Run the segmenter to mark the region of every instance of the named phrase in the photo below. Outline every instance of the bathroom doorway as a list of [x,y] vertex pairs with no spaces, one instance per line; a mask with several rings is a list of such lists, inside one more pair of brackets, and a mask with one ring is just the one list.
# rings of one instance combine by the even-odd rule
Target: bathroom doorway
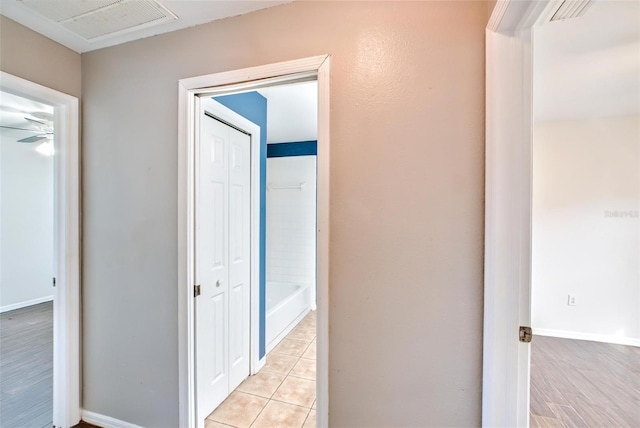
[[[293,358],[292,367],[287,369],[293,380],[293,372],[309,376],[317,371],[317,388],[315,380],[299,377],[307,386],[303,405],[293,404],[299,426],[307,422],[315,424],[315,412],[318,407],[318,426],[326,426],[328,397],[328,190],[329,133],[328,128],[328,87],[329,57],[316,57],[180,80],[180,136],[181,140],[179,186],[179,233],[182,250],[179,254],[179,272],[181,280],[180,301],[181,421],[186,426],[216,425],[211,416],[225,406],[224,402],[211,414],[205,416],[199,407],[195,389],[199,362],[196,358],[198,343],[206,339],[196,334],[195,300],[199,297],[194,267],[197,263],[194,251],[197,239],[194,213],[197,190],[192,179],[199,155],[197,142],[199,138],[197,98],[209,97],[255,124],[259,123],[255,110],[243,111],[242,103],[250,97],[267,99],[259,91],[274,87],[314,82],[315,104],[318,127],[315,147],[317,151],[316,175],[317,189],[310,192],[316,202],[313,229],[315,253],[315,274],[312,280],[316,284],[302,283],[294,286],[294,293],[289,293],[274,306],[295,300],[304,305],[295,315],[292,321],[282,322],[286,328],[270,337],[269,350]],[[257,241],[260,252],[252,252],[251,289],[259,292],[251,292],[250,340],[250,377],[240,385],[239,390],[259,378],[260,373],[268,373],[269,359],[267,353],[267,287],[266,283],[267,257],[267,158],[266,119],[260,133],[260,155],[258,160],[252,159],[252,179],[259,178],[259,192],[253,192],[251,215],[259,214],[259,228],[252,230],[252,247]],[[249,409],[259,408],[248,424],[272,423],[274,419],[261,420],[282,414],[281,404],[289,404],[281,398],[272,400],[277,391],[266,397],[254,396],[264,400],[259,404],[236,402],[247,415]],[[301,192],[306,187],[310,191],[313,179],[294,180],[295,187],[290,183],[272,183],[272,192]],[[295,340],[302,343],[303,349],[296,349],[297,355],[286,355],[285,344]],[[277,146],[291,143],[299,148],[308,144],[310,140],[302,141],[273,142]],[[312,312],[315,306],[318,314],[317,323]],[[284,384],[286,379],[281,379],[275,390]],[[233,391],[227,401],[240,393]],[[317,348],[317,359],[310,358]],[[255,202],[255,195],[260,195],[259,202]],[[297,123],[290,118],[288,123]]]
[[253,91],[220,96],[213,99],[240,114],[245,114],[266,129],[267,152],[266,165],[266,215],[264,264],[265,270],[265,319],[264,324],[266,365],[245,380],[212,412],[207,416],[207,420],[233,427],[250,426],[269,426],[288,427],[315,426],[316,370],[316,295],[317,149],[317,80],[310,80],[267,87]]

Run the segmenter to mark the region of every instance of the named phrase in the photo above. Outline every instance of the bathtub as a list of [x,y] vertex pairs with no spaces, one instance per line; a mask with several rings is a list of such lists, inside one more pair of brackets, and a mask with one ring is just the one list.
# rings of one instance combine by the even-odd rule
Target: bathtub
[[269,352],[286,336],[311,309],[311,286],[283,282],[267,281],[266,286],[266,329],[265,333],[266,351]]

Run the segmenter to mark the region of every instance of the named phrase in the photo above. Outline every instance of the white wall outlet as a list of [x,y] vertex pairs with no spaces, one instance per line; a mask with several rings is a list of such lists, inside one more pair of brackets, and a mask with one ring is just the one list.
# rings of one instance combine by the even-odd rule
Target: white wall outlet
[[574,295],[569,294],[568,297],[567,304],[570,306],[576,306],[576,296]]

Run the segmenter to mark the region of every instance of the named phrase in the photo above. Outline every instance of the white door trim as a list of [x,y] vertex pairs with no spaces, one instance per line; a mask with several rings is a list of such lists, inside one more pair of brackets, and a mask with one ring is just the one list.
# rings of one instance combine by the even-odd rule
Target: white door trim
[[54,107],[54,240],[55,244],[54,255],[56,286],[53,291],[55,308],[54,313],[53,425],[57,427],[66,428],[76,425],[80,420],[80,252],[79,139],[79,102],[77,98],[26,80],[4,72],[0,72],[0,90],[50,105]]
[[530,345],[518,341],[519,326],[530,326],[531,219],[532,103],[532,50],[531,43],[533,28],[541,23],[553,8],[557,9],[562,2],[543,0],[498,0],[486,30],[486,156],[485,223],[484,333],[482,422],[484,427],[526,427],[529,423],[529,373]]
[[[194,209],[195,169],[196,97],[201,94],[213,94],[231,90],[252,90],[264,85],[266,78],[271,83],[285,83],[307,76],[318,76],[318,173],[317,189],[318,195],[317,270],[318,306],[317,319],[317,403],[318,427],[328,427],[328,320],[329,298],[328,276],[329,268],[329,56],[314,57],[184,79],[178,81],[179,93],[178,204],[178,273],[179,357],[179,426],[193,428],[196,424],[195,415],[194,360],[195,356],[194,339],[194,304],[193,297],[195,248]],[[252,352],[252,366],[257,365]]]

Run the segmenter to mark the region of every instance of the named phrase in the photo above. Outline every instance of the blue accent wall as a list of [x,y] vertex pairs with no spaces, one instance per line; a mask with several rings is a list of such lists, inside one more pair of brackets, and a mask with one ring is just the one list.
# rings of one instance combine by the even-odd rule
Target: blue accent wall
[[244,93],[214,97],[215,100],[254,123],[260,127],[260,225],[259,248],[259,288],[260,292],[259,311],[259,355],[262,359],[265,355],[266,297],[266,241],[265,237],[266,229],[266,172],[267,144],[266,140],[267,134],[267,99],[256,91]]
[[267,158],[278,157],[317,155],[317,143],[316,139],[311,141],[306,141],[285,143],[267,144]]

